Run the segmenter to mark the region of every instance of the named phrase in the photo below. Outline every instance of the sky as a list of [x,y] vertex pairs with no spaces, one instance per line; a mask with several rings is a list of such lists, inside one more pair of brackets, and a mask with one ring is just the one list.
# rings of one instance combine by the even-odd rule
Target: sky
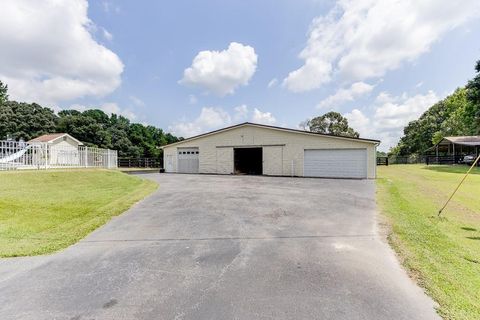
[[188,137],[245,121],[294,128],[298,128],[301,122],[333,110],[342,113],[361,137],[381,140],[380,150],[386,151],[397,143],[405,125],[474,76],[474,64],[480,57],[480,0],[349,0],[331,1],[309,0],[167,1],[145,0],[134,1],[124,0],[1,0],[0,39],[0,80],[8,84],[10,98],[19,101],[36,102],[55,110],[70,109],[84,110],[94,108],[126,116],[132,121],[159,127],[178,136]]

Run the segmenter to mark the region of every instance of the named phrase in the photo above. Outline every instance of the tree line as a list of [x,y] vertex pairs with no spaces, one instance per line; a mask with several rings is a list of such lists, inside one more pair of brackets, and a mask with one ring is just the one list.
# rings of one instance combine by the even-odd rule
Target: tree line
[[140,158],[159,158],[161,154],[160,146],[175,142],[181,139],[153,126],[130,122],[128,118],[115,114],[109,115],[99,109],[90,109],[82,112],[75,110],[63,110],[56,114],[52,109],[44,107],[36,103],[26,103],[9,100],[7,85],[0,82],[0,140],[10,139],[27,141],[43,134],[52,133],[67,133],[89,146],[118,150],[119,157]]
[[[0,81],[0,140],[10,138],[16,140],[28,140],[46,133],[64,132],[70,134],[87,145],[118,150],[120,157],[159,157],[161,153],[159,147],[182,139],[153,126],[130,122],[126,117],[114,114],[108,115],[101,110],[92,109],[81,112],[76,110],[64,110],[56,114],[53,110],[43,107],[36,103],[25,103],[9,100],[7,86]],[[447,136],[470,135],[480,135],[480,59],[475,66],[476,75],[463,87],[457,88],[455,92],[433,105],[416,120],[410,122],[404,129],[403,135],[397,145],[390,150],[389,154],[398,155],[421,154]],[[329,112],[321,116],[306,120],[299,125],[306,130],[322,133],[355,137],[359,137],[358,133],[348,125],[347,119],[337,112]]]
[[453,93],[442,100],[436,103],[423,113],[418,120],[411,121],[404,129],[404,134],[397,145],[390,150],[390,154],[401,155],[422,154],[429,148],[433,146],[447,136],[463,136],[480,135],[480,59],[476,64],[475,68],[476,74],[464,87],[458,88]]

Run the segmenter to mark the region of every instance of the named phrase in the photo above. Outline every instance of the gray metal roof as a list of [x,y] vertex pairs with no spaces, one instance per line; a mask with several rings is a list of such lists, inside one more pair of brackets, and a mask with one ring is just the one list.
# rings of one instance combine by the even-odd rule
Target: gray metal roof
[[473,146],[480,146],[480,136],[454,136],[450,137],[444,137],[442,141],[438,144],[445,144],[452,143],[460,145]]
[[343,139],[352,140],[377,144],[380,144],[380,140],[369,139],[338,135],[320,133],[302,130],[281,127],[247,122],[234,125],[220,129],[205,133],[195,136],[176,142],[160,147],[161,149],[175,145],[179,144],[206,136],[230,130],[236,128],[244,126],[252,126],[270,129],[291,132],[306,134],[311,135],[322,136]]

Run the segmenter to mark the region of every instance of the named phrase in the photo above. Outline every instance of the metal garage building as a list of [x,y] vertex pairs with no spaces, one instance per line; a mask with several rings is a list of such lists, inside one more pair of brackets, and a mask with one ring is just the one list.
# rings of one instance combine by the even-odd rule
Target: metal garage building
[[376,148],[380,141],[376,140],[337,136],[285,128],[256,124],[247,122],[186,139],[163,147],[164,153],[164,167],[166,172],[189,173],[242,174],[257,174],[281,176],[292,176],[346,178],[376,178]]

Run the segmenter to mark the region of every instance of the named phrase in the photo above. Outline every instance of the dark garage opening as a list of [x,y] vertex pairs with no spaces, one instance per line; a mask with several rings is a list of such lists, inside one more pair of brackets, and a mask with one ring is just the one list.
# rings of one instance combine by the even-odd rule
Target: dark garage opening
[[235,174],[261,175],[262,175],[263,171],[263,159],[262,148],[234,148],[234,168]]

